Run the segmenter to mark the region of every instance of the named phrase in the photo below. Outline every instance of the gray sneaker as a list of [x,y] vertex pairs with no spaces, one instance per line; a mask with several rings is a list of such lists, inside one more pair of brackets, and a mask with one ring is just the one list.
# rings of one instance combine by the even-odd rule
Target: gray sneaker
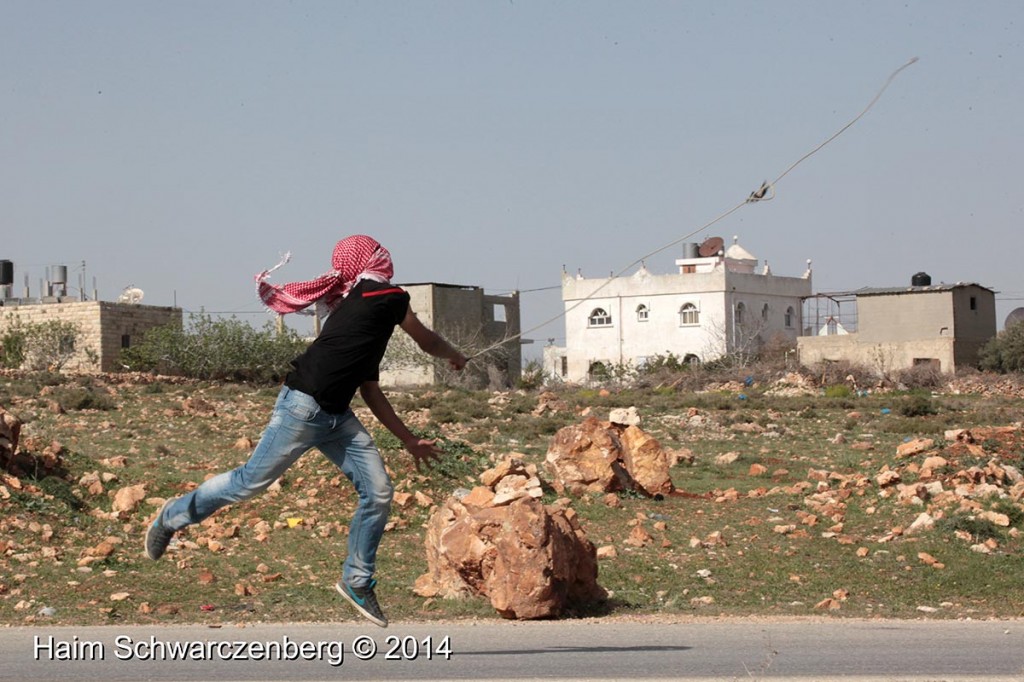
[[377,601],[374,590],[377,580],[372,580],[366,587],[356,587],[348,584],[342,579],[336,583],[336,590],[343,596],[366,618],[380,627],[387,627],[388,621]]
[[164,503],[153,522],[147,531],[145,539],[145,550],[148,557],[153,560],[158,560],[162,557],[175,533],[175,531],[162,525],[161,521],[164,511],[172,500],[169,500]]

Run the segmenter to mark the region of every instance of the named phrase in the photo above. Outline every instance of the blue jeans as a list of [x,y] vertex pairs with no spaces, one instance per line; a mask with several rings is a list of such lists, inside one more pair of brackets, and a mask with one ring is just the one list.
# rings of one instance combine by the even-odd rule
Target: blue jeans
[[269,423],[248,462],[233,470],[206,480],[198,488],[167,505],[157,522],[175,531],[202,521],[224,506],[250,498],[264,491],[310,448],[316,447],[352,481],[358,494],[358,503],[351,520],[348,541],[348,555],[343,566],[343,579],[357,588],[368,584],[375,569],[376,552],[387,522],[394,490],[381,456],[370,435],[350,409],[339,415],[325,413],[311,396],[284,386],[278,396]]

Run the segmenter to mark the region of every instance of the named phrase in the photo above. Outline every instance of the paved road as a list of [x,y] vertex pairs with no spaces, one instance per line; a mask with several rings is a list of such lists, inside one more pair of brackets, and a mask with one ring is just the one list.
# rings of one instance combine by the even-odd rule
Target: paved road
[[776,680],[1024,680],[1024,621],[872,621],[774,622],[714,621],[665,624],[590,620],[543,622],[482,622],[394,624],[386,630],[358,624],[157,627],[145,626],[0,628],[0,681],[152,680],[156,681],[231,680],[476,680],[511,679],[577,680],[589,679]]

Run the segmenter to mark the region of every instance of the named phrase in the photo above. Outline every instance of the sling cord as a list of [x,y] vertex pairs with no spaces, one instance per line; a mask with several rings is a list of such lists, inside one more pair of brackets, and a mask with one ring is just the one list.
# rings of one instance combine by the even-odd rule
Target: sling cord
[[794,169],[834,140],[860,120],[878,101],[894,79],[904,70],[919,60],[916,56],[891,73],[879,91],[863,110],[831,136],[794,162],[772,181],[764,181],[761,186],[741,202],[689,233],[633,261],[612,275],[588,295],[557,315],[531,328],[496,343],[470,356],[467,360],[472,360],[485,354],[498,347],[520,338],[560,319],[587,301],[592,299],[609,284],[627,271],[651,257],[681,243],[724,219],[745,205],[773,199],[775,195],[775,185]]

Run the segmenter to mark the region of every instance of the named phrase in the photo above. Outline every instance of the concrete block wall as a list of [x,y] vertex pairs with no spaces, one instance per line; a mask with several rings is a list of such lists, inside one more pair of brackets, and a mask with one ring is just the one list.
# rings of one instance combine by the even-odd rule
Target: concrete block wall
[[182,312],[180,308],[134,305],[110,302],[55,299],[51,302],[15,303],[6,302],[0,309],[0,335],[17,320],[26,325],[39,324],[54,320],[69,322],[78,326],[80,333],[73,358],[64,366],[70,370],[92,372],[121,371],[120,356],[123,338],[131,345],[138,345],[147,330],[157,326],[182,322]]
[[954,339],[950,337],[907,341],[878,342],[865,339],[858,334],[800,337],[797,340],[798,361],[804,366],[814,368],[824,363],[840,361],[845,361],[868,368],[880,376],[899,370],[912,368],[916,363],[925,360],[937,360],[937,368],[943,372],[954,372],[957,368],[954,352]]
[[[504,295],[487,295],[481,287],[433,283],[399,283],[409,294],[412,309],[427,327],[435,330],[465,352],[497,343],[520,332],[520,311],[518,294]],[[388,366],[387,356],[379,378],[382,384],[394,386],[432,385],[440,379],[431,361],[419,366]],[[520,377],[522,365],[520,342],[518,338],[508,343],[509,357],[502,369],[512,382]],[[411,343],[400,330],[396,332],[391,344],[395,346]],[[495,318],[497,307],[504,308],[504,321]]]

